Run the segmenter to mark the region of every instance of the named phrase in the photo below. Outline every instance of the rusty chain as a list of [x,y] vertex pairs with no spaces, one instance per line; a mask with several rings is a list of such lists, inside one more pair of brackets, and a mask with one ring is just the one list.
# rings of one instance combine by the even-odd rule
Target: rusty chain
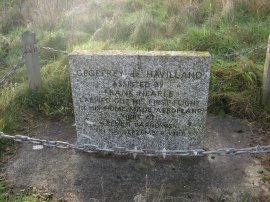
[[22,143],[30,143],[47,147],[53,147],[61,149],[72,149],[88,153],[95,154],[93,153],[100,154],[111,154],[119,156],[133,156],[134,159],[138,156],[157,157],[163,157],[164,159],[167,157],[195,157],[213,155],[223,156],[225,155],[229,155],[248,154],[246,153],[253,154],[270,153],[270,145],[265,146],[261,146],[242,148],[224,148],[212,150],[197,149],[183,150],[167,150],[164,148],[163,150],[145,149],[139,149],[136,147],[133,149],[128,149],[124,147],[120,147],[108,148],[107,147],[101,148],[96,145],[88,144],[82,145],[72,144],[68,142],[61,141],[41,140],[43,139],[32,138],[28,136],[20,135],[13,135],[15,136],[8,135],[0,131],[0,138],[11,140]]

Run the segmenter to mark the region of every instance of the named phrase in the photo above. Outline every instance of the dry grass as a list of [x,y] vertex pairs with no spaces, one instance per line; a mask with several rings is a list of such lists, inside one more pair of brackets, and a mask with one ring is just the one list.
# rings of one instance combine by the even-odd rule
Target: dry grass
[[123,20],[123,18],[120,13],[115,13],[110,20],[106,19],[100,28],[96,30],[96,31],[93,36],[93,40],[97,40],[98,41],[102,40],[104,41],[109,40],[120,41],[124,41],[128,39],[132,32],[133,26],[132,24],[129,24]]
[[142,13],[140,17],[138,17],[138,18],[135,24],[136,24],[134,31],[131,36],[131,40],[135,43],[141,44],[144,43],[151,41],[151,39],[156,38],[160,35],[161,26],[160,25],[155,19],[154,17],[146,13]]
[[166,29],[166,34],[168,37],[172,37],[178,34],[179,34],[183,33],[186,29],[188,25],[188,18],[184,15],[178,14],[180,15],[177,15],[171,16],[168,22]]
[[[87,49],[101,50],[105,49],[162,50],[193,50],[208,51],[214,55],[218,55],[266,43],[269,32],[269,22],[270,0],[235,0],[235,14],[232,20],[223,19],[220,14],[222,10],[222,1],[210,0],[159,0],[155,1],[145,0],[118,0],[114,1],[104,0],[95,1],[73,0],[57,0],[53,1],[33,0],[9,1],[0,0],[1,3],[5,1],[5,6],[0,7],[1,13],[0,21],[15,22],[4,28],[8,31],[17,28],[16,22],[21,21],[21,25],[36,32],[40,45],[53,47],[59,49],[71,51],[75,48],[78,50]],[[241,65],[248,63],[237,58],[225,69],[229,61],[225,59],[219,64],[214,64],[211,88],[210,108],[212,111],[225,110],[237,116],[241,115],[255,119],[264,110],[257,99],[261,96],[253,93],[262,85],[253,79],[254,74],[258,77],[262,70],[254,64],[262,64],[266,53],[262,50],[248,55],[247,61],[251,61],[254,68],[246,68]],[[68,81],[68,74],[60,74],[59,76],[51,77],[49,82],[57,86],[56,90],[51,90],[49,84],[44,92],[53,92],[44,98],[42,94],[35,95],[36,102],[24,95],[27,99],[19,101],[49,116],[55,116],[54,111],[61,115],[70,112],[70,95],[63,89]],[[3,42],[0,46],[0,64],[10,66],[12,63],[3,58],[14,58],[6,49],[16,49],[20,54],[20,32],[13,31],[7,34],[0,34]],[[56,54],[40,52],[43,66],[53,63],[53,67],[61,69],[65,67],[62,63],[57,64],[51,61],[60,60]],[[0,126],[8,131],[13,129],[8,117],[17,117],[13,111],[6,106],[5,101],[0,100],[0,107],[9,109],[12,116],[5,116],[5,120],[0,116]],[[18,76],[13,80],[21,84],[23,81]],[[68,95],[61,95],[61,99],[56,95],[64,91]],[[46,101],[43,106],[38,102],[42,99]],[[1,15],[5,13],[10,13],[10,15]],[[16,45],[11,45],[17,40]],[[61,100],[59,104],[56,99]]]
[[62,16],[65,11],[73,4],[70,0],[57,0],[53,1],[33,0],[26,0],[24,4],[22,10],[24,21],[31,26],[37,29],[48,30],[53,30]]
[[270,12],[270,1],[268,0],[236,0],[235,5],[236,9],[242,10],[242,12],[245,12],[250,13],[257,17],[257,20],[261,20],[264,18],[269,16]]
[[[80,31],[90,33],[95,33],[94,39],[103,40],[108,40],[110,37],[117,41],[121,38],[128,39],[132,33],[131,39],[136,42],[143,43],[148,39],[159,36],[159,32],[165,33],[169,37],[173,37],[184,31],[188,24],[193,23],[200,25],[215,15],[218,17],[212,19],[220,18],[220,13],[225,4],[225,0],[221,1],[211,0],[169,0],[152,2],[136,0],[117,0],[111,3],[107,0],[96,1],[70,0],[57,0],[53,1],[33,0],[19,0],[19,2],[0,0],[2,3],[0,20],[1,30],[6,33],[11,29],[19,25],[23,25],[37,32],[41,30],[53,31],[61,26],[70,31]],[[253,15],[259,20],[266,18],[270,12],[270,0],[235,0],[235,10],[244,13],[248,13]],[[167,11],[165,28],[161,26],[154,20],[152,20],[152,13],[157,13],[157,16],[162,15],[162,10],[158,9],[154,11],[147,8],[153,4],[162,4]],[[122,13],[130,13],[138,11],[142,13],[137,21],[135,26],[131,26],[130,22],[123,22]],[[142,29],[146,30],[144,35],[140,33]],[[109,7],[111,8],[104,11],[104,7]],[[118,33],[116,27],[121,28]],[[149,30],[145,29],[149,25]],[[116,16],[120,16],[117,20]],[[140,35],[143,39],[139,39]]]

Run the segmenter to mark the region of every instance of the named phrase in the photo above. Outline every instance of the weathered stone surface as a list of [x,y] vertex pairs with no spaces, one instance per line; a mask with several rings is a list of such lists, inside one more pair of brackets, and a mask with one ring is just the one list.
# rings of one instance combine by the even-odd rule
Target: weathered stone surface
[[86,52],[72,53],[70,57],[71,81],[76,123],[78,139],[78,144],[94,144],[100,147],[111,147],[121,146],[133,149],[136,145],[139,149],[183,149],[192,148],[200,146],[203,136],[206,118],[210,69],[210,56],[208,53],[196,52],[135,52],[103,51],[101,52]]

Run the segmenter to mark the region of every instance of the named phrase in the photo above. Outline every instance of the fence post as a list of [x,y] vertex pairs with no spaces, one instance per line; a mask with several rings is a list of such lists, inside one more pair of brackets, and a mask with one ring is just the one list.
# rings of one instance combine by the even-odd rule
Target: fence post
[[267,47],[265,63],[264,69],[263,82],[263,105],[269,108],[270,108],[270,37],[269,35],[268,43],[268,47]]
[[223,8],[222,12],[223,16],[228,17],[233,17],[232,13],[233,14],[235,2],[234,1],[236,0],[224,0],[222,1],[223,7]]
[[38,50],[36,44],[36,38],[35,34],[28,31],[27,31],[22,34],[22,42],[25,55],[25,58],[27,69],[28,78],[29,82],[29,86],[30,90],[35,90],[40,87],[41,83],[40,64],[39,58],[38,55]]

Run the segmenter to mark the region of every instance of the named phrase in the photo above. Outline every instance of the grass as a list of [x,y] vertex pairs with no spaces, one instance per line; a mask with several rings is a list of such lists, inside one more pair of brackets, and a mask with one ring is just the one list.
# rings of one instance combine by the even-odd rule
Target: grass
[[[8,71],[22,53],[20,37],[25,30],[32,30],[37,34],[38,44],[68,51],[79,50],[124,50],[209,51],[213,57],[211,72],[209,103],[208,111],[222,115],[227,114],[246,119],[270,130],[270,110],[264,108],[261,104],[262,77],[265,54],[265,50],[257,50],[249,54],[241,54],[237,56],[226,58],[221,55],[243,49],[267,44],[267,40],[270,33],[270,0],[235,0],[235,11],[229,16],[222,16],[222,1],[206,0],[191,4],[189,0],[121,0],[111,1],[107,0],[86,2],[81,0],[38,1],[34,0],[16,1],[8,1],[0,0],[0,78]],[[28,134],[35,125],[35,121],[40,115],[50,119],[62,119],[73,114],[70,84],[67,57],[51,52],[39,51],[42,68],[42,87],[36,92],[29,92],[27,84],[27,79],[25,67],[19,69],[13,77],[0,91],[0,131],[11,133],[19,132]],[[4,179],[0,177],[0,201],[51,201],[51,195],[41,194],[34,189],[25,190],[17,194],[12,193]],[[0,140],[0,165],[4,155],[14,151],[15,145],[9,141]],[[242,201],[250,201],[249,195],[245,195]],[[264,180],[269,182],[269,176],[265,175]],[[220,196],[216,201],[223,201]]]
[[72,106],[68,67],[67,66],[66,58],[58,58],[53,62],[49,63],[42,68],[42,86],[38,91],[34,92],[29,91],[26,81],[26,78],[20,77],[23,83],[16,85],[10,84],[5,86],[0,92],[1,93],[0,100],[0,110],[1,114],[0,121],[0,126],[1,130],[8,131],[13,131],[21,128],[17,126],[25,127],[24,123],[26,122],[31,125],[31,117],[33,118],[35,112],[41,113],[50,118],[56,118],[58,119],[68,115],[72,115],[73,111]]
[[[7,6],[6,12],[11,12],[10,19],[0,16],[0,21],[6,20],[15,22],[1,27],[0,42],[0,73],[6,72],[21,53],[20,36],[26,29],[31,29],[37,33],[38,44],[68,51],[87,49],[88,50],[105,50],[109,49],[132,50],[168,50],[177,51],[182,50],[209,51],[214,58],[212,64],[209,104],[209,111],[216,113],[224,112],[239,117],[262,123],[266,128],[270,128],[269,119],[269,112],[260,104],[261,100],[262,74],[265,55],[265,50],[258,50],[248,54],[227,58],[217,56],[227,53],[231,53],[246,48],[253,47],[267,43],[267,39],[270,32],[269,24],[270,18],[267,11],[270,11],[270,3],[266,0],[253,1],[236,0],[234,14],[229,17],[219,15],[222,11],[222,4],[212,0],[206,0],[191,4],[184,0],[179,1],[173,0],[162,1],[134,0],[127,0],[111,2],[104,0],[100,3],[92,2],[85,4],[80,0],[75,1],[63,0],[52,2],[39,2],[28,0],[24,3],[39,12],[37,18],[33,12],[25,13],[20,5],[12,1]],[[31,124],[36,112],[49,118],[59,119],[73,114],[67,58],[60,56],[56,53],[40,51],[40,56],[42,67],[42,86],[40,90],[34,93],[27,90],[26,71],[21,68],[7,85],[0,90],[0,130],[11,132],[19,129],[24,122]],[[23,16],[20,21],[15,21],[17,16]],[[15,8],[20,14],[13,14]]]
[[[261,105],[261,95],[263,67],[265,56],[265,50],[258,50],[248,54],[240,54],[239,56],[227,58],[220,55],[259,45],[266,44],[270,30],[270,17],[266,11],[269,4],[267,0],[252,1],[256,6],[247,7],[247,0],[237,0],[237,6],[233,16],[229,18],[220,15],[221,5],[213,0],[205,0],[199,4],[190,6],[183,0],[150,1],[146,0],[128,0],[109,2],[99,4],[93,3],[85,4],[81,1],[76,0],[77,7],[66,5],[65,9],[58,12],[46,11],[47,5],[41,8],[42,1],[35,5],[35,1],[27,0],[32,6],[41,12],[39,18],[34,18],[34,13],[23,17],[24,21],[16,22],[0,27],[0,75],[4,74],[22,53],[20,37],[23,32],[28,29],[33,30],[37,34],[38,44],[68,51],[79,50],[147,50],[184,51],[188,50],[199,51],[209,51],[213,57],[211,73],[209,104],[208,111],[221,115],[227,114],[246,119],[270,130],[270,112]],[[0,131],[11,133],[18,133],[29,134],[39,116],[43,116],[49,119],[62,119],[73,114],[70,84],[67,57],[55,53],[43,51],[39,53],[42,66],[42,87],[36,92],[29,92],[27,85],[27,79],[25,67],[19,69],[12,79],[0,91]],[[15,147],[11,142],[0,140],[0,158]],[[64,0],[51,2],[56,9]],[[14,10],[12,12],[10,21],[14,20]],[[4,195],[3,190],[0,194],[0,202]],[[31,193],[26,197],[34,197]]]
[[52,201],[52,195],[47,193],[42,193],[37,190],[34,188],[22,190],[19,191],[21,192],[14,193],[10,187],[8,187],[8,185],[4,178],[0,176],[0,202],[43,202],[48,202]]
[[[52,201],[52,195],[47,193],[43,193],[33,188],[24,189],[19,191],[14,191],[8,184],[4,177],[3,177],[0,172],[0,202],[41,202],[39,201],[47,202]],[[15,149],[15,145],[13,142],[5,140],[0,139],[0,166],[2,166],[5,162],[5,157],[13,154]]]

